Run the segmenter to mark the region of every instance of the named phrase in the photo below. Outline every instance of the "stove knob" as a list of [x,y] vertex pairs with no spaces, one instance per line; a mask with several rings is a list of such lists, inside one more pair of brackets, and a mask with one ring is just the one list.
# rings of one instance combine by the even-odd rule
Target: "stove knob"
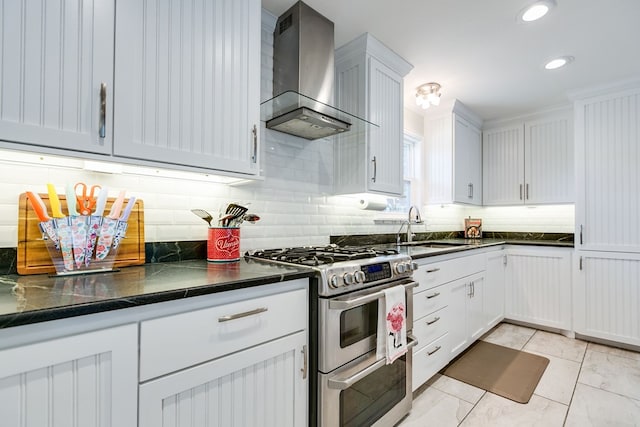
[[414,271],[418,270],[419,266],[417,262],[411,262],[411,270]]
[[395,270],[397,274],[403,274],[407,271],[407,267],[406,263],[402,262],[403,263],[399,263],[395,264]]
[[345,273],[343,276],[343,278],[345,285],[352,285],[356,283],[356,279],[354,273]]
[[362,271],[356,271],[355,274],[355,279],[357,283],[364,283],[366,278],[365,273]]
[[337,276],[336,275],[332,275],[329,279],[329,287],[334,289],[339,287],[339,281]]

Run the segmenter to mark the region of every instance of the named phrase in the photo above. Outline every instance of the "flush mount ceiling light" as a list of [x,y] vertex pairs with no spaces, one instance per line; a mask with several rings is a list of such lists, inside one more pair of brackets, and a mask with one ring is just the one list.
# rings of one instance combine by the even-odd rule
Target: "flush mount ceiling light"
[[544,68],[548,70],[552,70],[560,68],[565,66],[573,61],[575,59],[571,56],[560,56],[562,57],[555,58],[549,61],[545,64]]
[[546,15],[549,11],[552,8],[556,6],[555,0],[539,0],[529,5],[520,11],[516,18],[520,21],[527,22],[531,22],[539,19]]
[[441,92],[440,94],[441,85],[435,82],[431,82],[422,85],[417,88],[416,97],[416,104],[424,109],[428,108],[432,105],[437,107],[440,103]]

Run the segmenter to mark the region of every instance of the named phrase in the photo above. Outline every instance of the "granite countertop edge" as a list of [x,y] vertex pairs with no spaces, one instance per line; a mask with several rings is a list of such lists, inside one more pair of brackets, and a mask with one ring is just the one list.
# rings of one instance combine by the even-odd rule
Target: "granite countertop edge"
[[[256,263],[248,268],[244,260],[240,266],[215,265],[217,271],[236,268],[241,271],[236,279],[208,279],[206,275],[201,279],[200,272],[201,268],[193,268],[193,262],[183,262],[147,265],[140,267],[125,267],[120,270],[125,276],[112,276],[105,286],[111,289],[132,287],[132,293],[107,297],[82,295],[82,302],[66,302],[77,297],[75,288],[71,291],[61,288],[57,281],[72,280],[81,280],[93,276],[88,275],[63,278],[44,275],[29,276],[7,275],[0,276],[0,304],[6,307],[14,303],[16,307],[15,311],[6,310],[0,313],[0,329],[99,313],[188,298],[272,284],[290,280],[310,278],[315,274],[313,270],[302,267],[284,267],[261,263]],[[180,272],[198,275],[198,283],[181,284],[177,278],[171,278],[156,290],[147,284],[144,278],[135,283],[136,279],[126,277],[126,273],[141,269],[150,270],[157,269],[172,270],[179,276]],[[20,293],[25,291],[26,286],[26,307],[20,308]],[[35,293],[36,307],[29,299],[29,291]],[[250,275],[244,276],[242,272],[243,268],[252,270]],[[23,289],[17,290],[21,283],[30,281],[34,284],[21,285]],[[159,281],[152,272],[150,280]],[[48,307],[49,301],[56,301]],[[141,287],[140,293],[134,293]]]

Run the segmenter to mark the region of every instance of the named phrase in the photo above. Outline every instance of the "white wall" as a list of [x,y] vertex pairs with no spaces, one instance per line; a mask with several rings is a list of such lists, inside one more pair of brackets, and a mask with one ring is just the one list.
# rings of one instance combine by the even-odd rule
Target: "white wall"
[[[109,186],[114,197],[121,188],[143,200],[145,209],[145,240],[149,242],[199,240],[206,240],[206,224],[190,212],[190,208],[203,208],[217,215],[220,208],[231,202],[250,203],[249,210],[261,216],[259,223],[243,225],[241,232],[242,250],[299,245],[327,244],[331,235],[381,233],[396,233],[398,226],[373,224],[376,218],[399,217],[396,215],[357,209],[355,200],[343,197],[331,196],[333,163],[331,142],[326,140],[308,141],[269,130],[262,128],[263,172],[265,180],[237,186],[208,182],[205,177],[183,178],[190,174],[175,174],[160,170],[153,176],[134,173],[112,174],[84,170],[84,161],[76,159],[0,150],[0,247],[17,247],[18,196],[25,191],[46,192],[45,182],[53,182],[61,193],[66,183],[84,182]],[[484,217],[484,229],[488,231],[528,231],[573,232],[573,207],[509,208],[471,209],[452,206],[443,208],[437,206],[422,208],[426,221],[425,225],[412,228],[417,232],[462,230],[464,216]],[[263,13],[262,100],[271,96],[271,60],[272,42],[271,29],[275,22],[272,16]],[[409,128],[416,119],[408,115]]]

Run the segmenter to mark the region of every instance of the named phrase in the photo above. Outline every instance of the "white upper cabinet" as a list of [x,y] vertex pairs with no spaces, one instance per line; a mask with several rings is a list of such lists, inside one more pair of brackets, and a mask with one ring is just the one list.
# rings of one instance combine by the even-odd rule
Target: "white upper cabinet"
[[380,127],[369,129],[362,134],[340,136],[334,140],[334,165],[335,193],[342,194],[368,192],[396,196],[403,195],[403,185],[402,155],[403,151],[403,78],[411,70],[412,66],[369,34],[366,33],[351,42],[337,49],[335,54],[336,76],[336,99],[337,107],[354,115],[362,117]]
[[513,121],[506,126],[494,127],[490,125],[483,133],[483,205],[549,204],[570,203],[574,201],[574,164],[572,118],[570,109],[563,109],[545,115],[524,120]]
[[482,136],[481,131],[482,121],[479,117],[460,102],[456,100],[451,106],[441,106],[438,115],[429,115],[425,121],[425,193],[427,204],[458,203],[477,205],[482,205]]
[[81,0],[75,1],[53,0],[41,1],[13,0],[4,2],[0,10],[0,125],[0,137],[4,146],[34,150],[44,147],[95,153],[110,154],[112,141],[111,123],[113,99],[114,0],[107,0],[98,2]]
[[261,5],[259,0],[217,0],[202,2],[179,0],[171,2],[152,2],[129,0],[118,4],[116,15],[116,39],[115,80],[116,90],[114,155],[157,162],[254,175],[258,173],[259,127]]
[[577,101],[575,105],[576,117],[576,154],[578,197],[576,203],[576,246],[582,249],[607,251],[640,252],[640,236],[635,232],[640,214],[640,194],[638,190],[640,177],[640,86],[606,95],[594,96]]

